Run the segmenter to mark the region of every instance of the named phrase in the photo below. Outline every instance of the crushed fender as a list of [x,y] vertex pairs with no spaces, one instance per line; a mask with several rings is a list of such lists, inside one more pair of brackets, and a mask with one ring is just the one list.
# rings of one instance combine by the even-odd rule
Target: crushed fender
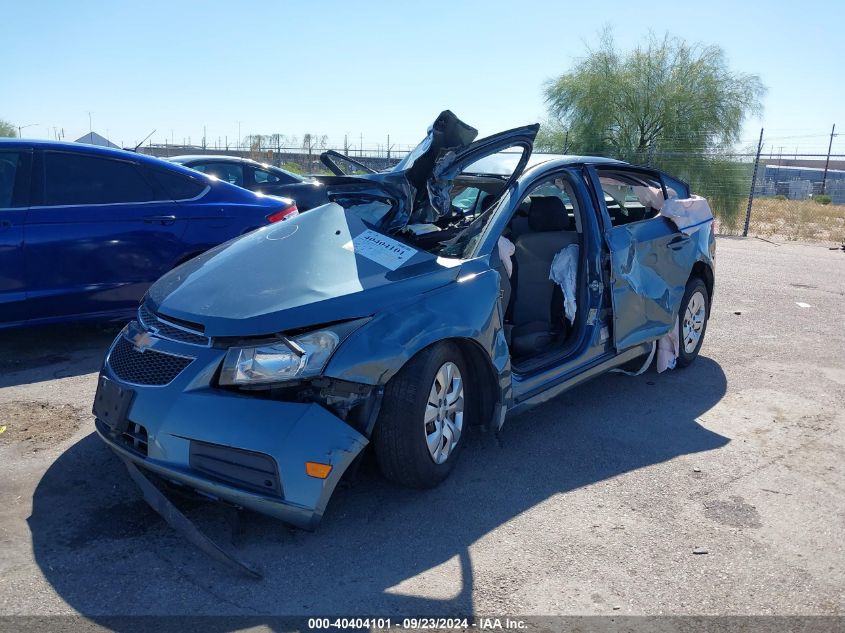
[[172,528],[181,534],[190,542],[211,557],[232,570],[260,580],[262,576],[257,570],[226,551],[205,535],[167,499],[163,493],[129,460],[121,456],[122,460],[128,469],[130,476],[140,489],[145,500]]

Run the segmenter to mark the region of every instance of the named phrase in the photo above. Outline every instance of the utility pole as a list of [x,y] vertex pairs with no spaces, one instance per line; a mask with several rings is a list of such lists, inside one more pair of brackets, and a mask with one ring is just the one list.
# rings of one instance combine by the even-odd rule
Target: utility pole
[[88,113],[89,121],[89,134],[92,134],[92,112],[89,111]]
[[830,157],[832,146],[832,142],[835,135],[835,124],[833,124],[830,136],[829,146],[825,165],[822,184],[821,189],[821,195],[825,195],[826,185],[826,179],[828,171]]
[[745,220],[743,232],[743,237],[747,237],[749,228],[754,192],[762,147],[763,139],[763,128],[761,128],[757,151],[755,159],[754,166],[748,200]]

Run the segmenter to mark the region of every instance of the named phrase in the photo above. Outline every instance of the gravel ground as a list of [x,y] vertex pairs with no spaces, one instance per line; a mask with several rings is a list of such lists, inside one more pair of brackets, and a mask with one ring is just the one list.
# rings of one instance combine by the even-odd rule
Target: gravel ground
[[394,487],[366,469],[351,486],[338,490],[317,533],[297,531],[258,515],[244,513],[237,524],[232,511],[209,503],[180,502],[180,506],[210,537],[232,544],[243,558],[260,566],[265,578],[259,582],[233,575],[187,544],[147,507],[119,462],[95,436],[89,412],[102,355],[116,330],[88,325],[0,334],[0,464],[0,615],[81,613],[90,618],[114,614],[374,615],[405,614],[841,614],[845,609],[845,477],[843,473],[845,373],[842,309],[845,304],[845,254],[817,246],[722,238],[718,245],[717,293],[702,355],[690,369],[630,378],[613,373],[508,421],[501,436],[473,434],[451,479],[433,491],[407,491]]

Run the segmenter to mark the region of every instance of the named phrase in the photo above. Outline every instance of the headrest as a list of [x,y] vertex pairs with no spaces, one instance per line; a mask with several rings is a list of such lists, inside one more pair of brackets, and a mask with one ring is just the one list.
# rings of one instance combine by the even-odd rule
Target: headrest
[[563,202],[560,198],[553,196],[545,196],[541,197],[531,198],[531,203],[528,212],[528,223],[531,230],[535,232],[544,232],[569,230],[570,223],[566,208]]

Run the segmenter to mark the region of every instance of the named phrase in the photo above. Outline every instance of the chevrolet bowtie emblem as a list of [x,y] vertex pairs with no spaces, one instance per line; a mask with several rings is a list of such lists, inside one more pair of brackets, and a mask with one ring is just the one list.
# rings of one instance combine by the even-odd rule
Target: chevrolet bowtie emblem
[[142,332],[135,335],[132,340],[136,351],[143,353],[147,349],[153,347],[155,340],[148,332]]

